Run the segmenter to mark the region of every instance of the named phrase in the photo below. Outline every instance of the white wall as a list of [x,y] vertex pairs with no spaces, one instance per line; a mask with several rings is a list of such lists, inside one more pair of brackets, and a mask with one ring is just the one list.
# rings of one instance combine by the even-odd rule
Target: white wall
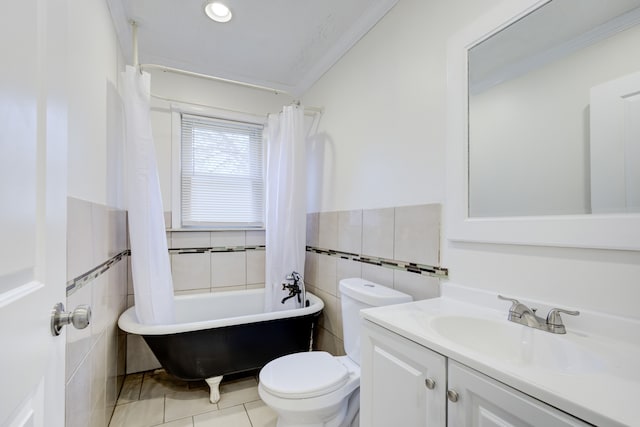
[[305,104],[325,106],[325,113],[320,123],[320,134],[313,151],[321,165],[312,167],[321,171],[319,181],[314,185],[319,191],[316,200],[309,201],[310,212],[386,207],[438,202],[444,201],[444,163],[446,75],[446,39],[459,28],[473,19],[483,8],[495,4],[497,0],[469,1],[436,1],[402,0],[303,97]]
[[269,113],[276,113],[281,111],[283,105],[291,104],[292,100],[290,96],[231,84],[159,71],[151,71],[151,86],[152,98],[152,111],[151,115],[153,136],[158,160],[158,165],[164,212],[171,211],[171,133],[171,102],[162,100],[156,97],[166,98],[182,103],[241,112],[265,116]]
[[83,1],[75,0],[69,2],[68,37],[69,132],[68,156],[69,163],[68,194],[71,197],[120,208],[124,207],[124,201],[121,194],[122,174],[122,147],[118,145],[122,140],[117,136],[119,117],[121,111],[117,94],[119,72],[123,68],[121,54],[106,2],[102,1]]
[[[498,2],[493,0],[432,0],[401,0],[388,15],[355,46],[303,97],[304,103],[324,106],[326,112],[320,124],[324,145],[316,151],[321,157],[322,175],[316,184],[320,194],[309,205],[309,211],[327,211],[444,202],[446,74],[446,43],[449,36]],[[563,306],[598,310],[639,318],[637,304],[640,299],[640,252],[630,252],[471,244],[451,245],[444,235],[442,241],[443,265],[449,268],[451,281],[465,285],[498,291],[511,296],[545,300]]]
[[[67,284],[126,250],[126,214],[124,210],[122,115],[122,108],[118,88],[119,71],[123,68],[123,61],[107,5],[104,0],[68,0],[68,20],[66,46],[67,52],[68,140]],[[91,304],[93,316],[90,326],[82,330],[66,328],[66,409],[65,426],[70,427],[107,427],[124,377],[124,359],[125,337],[118,333],[116,324],[120,313],[126,308],[127,288],[127,257],[115,262],[98,277],[74,288],[68,295],[65,305],[69,310],[81,304]]]
[[634,72],[640,68],[640,56],[631,54],[640,39],[640,26],[618,34],[547,65],[470,97],[470,204],[471,216],[494,216],[590,213],[590,109],[590,89],[594,86]]

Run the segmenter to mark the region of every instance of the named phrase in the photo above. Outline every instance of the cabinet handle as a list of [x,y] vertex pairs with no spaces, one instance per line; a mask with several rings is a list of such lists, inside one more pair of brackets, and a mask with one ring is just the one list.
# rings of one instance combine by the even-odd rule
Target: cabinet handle
[[459,396],[457,392],[455,390],[449,389],[447,392],[447,394],[448,400],[455,403],[456,402],[459,400]]
[[436,384],[436,383],[433,379],[429,378],[427,378],[425,379],[425,383],[426,387],[430,390],[432,390],[435,388]]

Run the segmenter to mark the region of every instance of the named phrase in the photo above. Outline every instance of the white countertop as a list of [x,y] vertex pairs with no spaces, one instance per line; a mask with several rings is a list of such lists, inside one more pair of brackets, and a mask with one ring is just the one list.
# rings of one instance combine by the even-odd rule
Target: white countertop
[[[457,288],[456,292],[448,292],[443,297],[391,306],[367,309],[361,312],[362,317],[428,348],[479,371],[493,378],[589,423],[599,426],[640,426],[640,338],[640,321],[633,319],[617,319],[610,316],[582,312],[585,330],[591,327],[599,333],[605,327],[611,330],[607,335],[574,329],[582,324],[576,320],[567,323],[567,334],[562,335],[541,331],[507,321],[509,304],[478,305],[461,299]],[[478,324],[496,322],[507,330],[525,334],[531,341],[544,342],[546,351],[542,362],[514,360],[502,356],[505,352],[473,348],[447,336],[446,331],[435,327],[438,320],[448,316],[479,319]],[[562,361],[551,368],[544,366],[551,347],[553,359]],[[565,343],[572,350],[565,355],[561,352]],[[475,300],[491,301],[486,294]],[[486,341],[490,344],[497,339],[488,335]],[[555,344],[559,344],[560,354],[555,353]]]

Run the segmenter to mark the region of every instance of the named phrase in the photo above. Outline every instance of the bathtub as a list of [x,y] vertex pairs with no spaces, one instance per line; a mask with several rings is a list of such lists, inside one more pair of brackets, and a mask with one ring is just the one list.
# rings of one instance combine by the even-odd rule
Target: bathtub
[[216,403],[220,398],[218,387],[224,375],[257,370],[273,359],[291,353],[310,350],[316,325],[324,305],[321,299],[307,291],[308,307],[274,312],[264,312],[264,289],[247,290],[175,296],[176,323],[166,325],[146,325],[138,323],[134,306],[127,309],[119,318],[118,325],[123,331],[142,336],[164,369],[175,377],[189,381],[205,379],[210,386],[212,403]]

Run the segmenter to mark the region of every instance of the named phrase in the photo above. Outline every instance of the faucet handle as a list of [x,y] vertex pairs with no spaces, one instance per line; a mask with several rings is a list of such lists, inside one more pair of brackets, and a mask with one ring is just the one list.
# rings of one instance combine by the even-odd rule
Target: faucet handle
[[519,300],[499,295],[498,294],[498,298],[504,300],[511,301],[512,304],[509,310],[508,320],[517,321],[513,319],[520,319],[528,313],[535,318],[535,309],[531,309],[524,304],[519,301]]
[[576,316],[581,313],[578,311],[572,311],[559,308],[554,308],[549,311],[546,321],[548,327],[551,332],[555,333],[562,334],[566,333],[566,329],[561,317],[560,318],[560,313]]
[[519,300],[503,296],[503,295],[498,294],[497,297],[500,299],[510,301],[512,302],[512,308],[520,304]]

